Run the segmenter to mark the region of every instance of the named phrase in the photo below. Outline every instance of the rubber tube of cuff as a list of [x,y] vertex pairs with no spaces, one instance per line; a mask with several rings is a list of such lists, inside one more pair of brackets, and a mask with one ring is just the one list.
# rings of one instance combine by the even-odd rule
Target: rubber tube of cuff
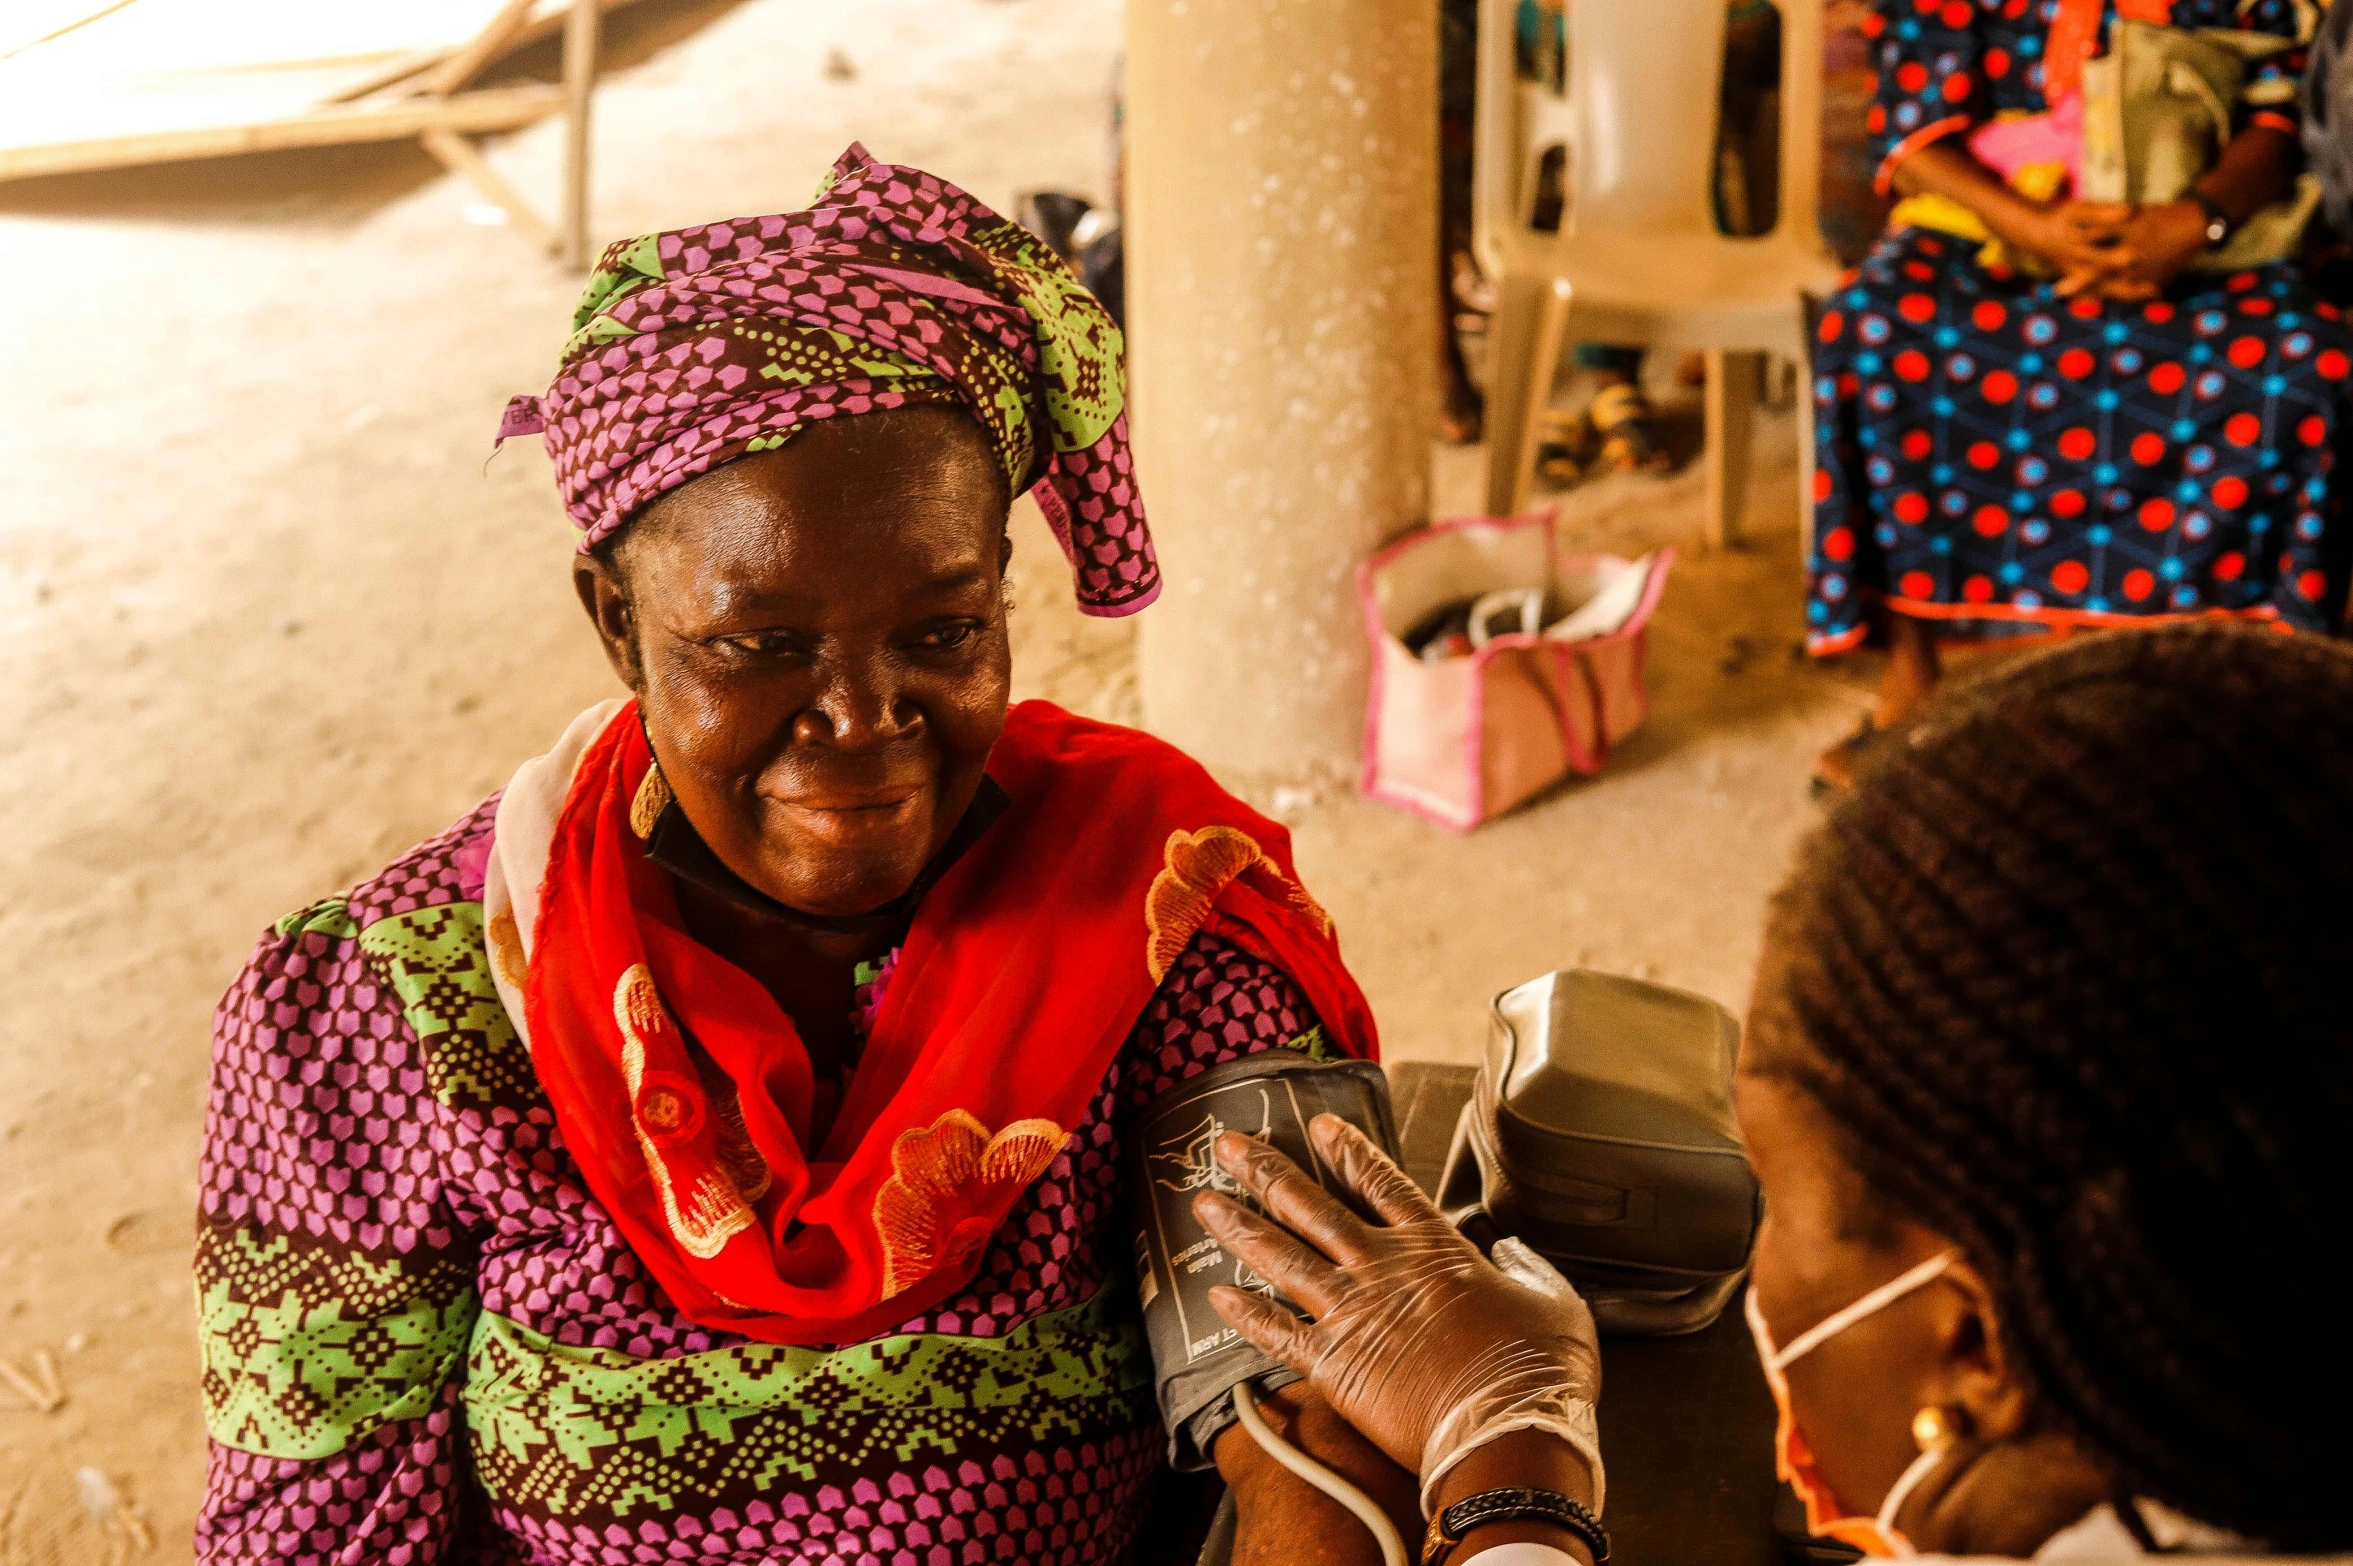
[[1258,1410],[1251,1388],[1246,1382],[1233,1388],[1234,1408],[1241,1424],[1268,1453],[1295,1475],[1346,1507],[1372,1532],[1382,1552],[1384,1566],[1411,1566],[1403,1541],[1390,1519],[1372,1499],[1331,1469],[1304,1454],[1275,1434]]

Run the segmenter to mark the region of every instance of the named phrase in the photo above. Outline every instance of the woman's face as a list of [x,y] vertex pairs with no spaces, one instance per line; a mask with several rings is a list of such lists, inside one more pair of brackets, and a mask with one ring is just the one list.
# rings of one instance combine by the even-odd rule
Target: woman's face
[[829,917],[866,913],[905,892],[969,807],[1006,714],[1011,673],[1002,577],[1007,556],[1005,484],[976,426],[952,410],[918,408],[815,423],[778,450],[738,459],[662,497],[630,526],[613,561],[583,558],[575,581],[617,672],[638,696],[654,752],[681,807],[721,860],[753,886],[792,907]]
[[[1785,1073],[1808,1049],[1778,1002],[1777,953],[1768,945],[1735,1087],[1737,1117],[1766,1201],[1751,1268],[1758,1305],[1776,1346],[1785,1346],[1825,1318],[1950,1247],[1923,1227],[1883,1216],[1857,1175],[1838,1154],[1839,1134],[1817,1098]],[[1906,1294],[1827,1339],[1786,1367],[1791,1406],[1823,1478],[1848,1508],[1869,1515],[1918,1453],[1910,1425],[1918,1408],[1951,1402],[1953,1355],[1968,1331],[1955,1318],[1970,1302],[1934,1285]]]
[[[1911,1426],[1920,1409],[1937,1409],[1956,1438],[1916,1486],[1895,1522],[1914,1546],[1928,1553],[2029,1557],[2058,1529],[2079,1519],[2109,1493],[2109,1478],[2095,1457],[2037,1420],[2032,1394],[2004,1353],[1991,1285],[1966,1257],[1956,1256],[1941,1273],[1831,1335],[1785,1367],[1790,1407],[1819,1477],[1849,1514],[1871,1517],[1920,1452]],[[1735,1086],[1737,1115],[1766,1203],[1751,1266],[1757,1304],[1776,1347],[1785,1347],[1830,1316],[1924,1263],[1955,1250],[1952,1240],[1889,1210],[1842,1155],[1845,1134],[1804,1079],[1820,1080],[1826,1068],[1796,1022],[1786,983],[1794,947],[1778,922],[1769,930]]]

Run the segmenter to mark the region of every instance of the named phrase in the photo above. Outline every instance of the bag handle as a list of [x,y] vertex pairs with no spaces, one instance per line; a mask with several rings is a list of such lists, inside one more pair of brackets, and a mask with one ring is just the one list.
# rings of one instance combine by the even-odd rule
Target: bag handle
[[1573,759],[1580,746],[1559,687],[1568,681],[1571,670],[1583,686],[1594,718],[1590,760],[1596,770],[1606,766],[1612,746],[1602,716],[1602,694],[1588,662],[1574,644],[1555,643],[1544,649],[1552,654],[1556,670],[1556,680],[1542,682],[1545,697],[1553,712],[1563,748],[1564,763],[1569,770],[1578,770]]
[[2230,108],[2203,74],[2182,59],[2168,60],[2165,77],[2166,87],[2174,96],[2197,99],[2213,121],[2218,145],[2228,140],[2232,120]]
[[1491,624],[1499,613],[1516,612],[1519,622],[1517,630],[1502,633],[1508,635],[1534,636],[1543,629],[1544,595],[1539,589],[1502,589],[1487,593],[1476,600],[1471,608],[1467,624],[1467,635],[1474,649],[1483,647],[1496,636]]

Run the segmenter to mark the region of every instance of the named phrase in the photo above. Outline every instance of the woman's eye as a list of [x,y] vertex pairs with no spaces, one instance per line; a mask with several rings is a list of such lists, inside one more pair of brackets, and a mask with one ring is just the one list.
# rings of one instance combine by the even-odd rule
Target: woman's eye
[[980,627],[973,622],[961,622],[956,624],[937,628],[928,632],[919,639],[918,645],[928,650],[944,651],[957,649],[965,645],[979,633]]
[[799,638],[784,633],[755,633],[720,638],[720,644],[729,651],[738,655],[765,658],[775,658],[787,656],[799,650]]

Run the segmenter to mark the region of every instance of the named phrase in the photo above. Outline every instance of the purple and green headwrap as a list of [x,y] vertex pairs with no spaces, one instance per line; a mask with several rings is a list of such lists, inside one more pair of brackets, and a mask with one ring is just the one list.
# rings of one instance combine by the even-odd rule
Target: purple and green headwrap
[[1071,559],[1081,609],[1099,617],[1132,614],[1156,598],[1161,582],[1132,471],[1125,415],[1121,332],[1045,244],[948,182],[917,170],[879,163],[854,143],[806,211],[699,226],[617,242],[604,252],[579,305],[556,379],[545,396],[511,401],[499,435],[543,433],[566,506],[591,550],[662,493],[741,455],[779,447],[807,422],[923,403],[961,406],[981,424],[1014,492],[1031,491]]

